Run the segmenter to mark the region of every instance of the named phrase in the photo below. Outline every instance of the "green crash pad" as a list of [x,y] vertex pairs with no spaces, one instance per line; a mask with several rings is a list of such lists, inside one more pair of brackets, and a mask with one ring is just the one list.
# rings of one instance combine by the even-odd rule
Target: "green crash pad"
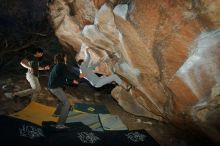
[[95,114],[109,114],[109,112],[105,105],[97,105],[89,104],[79,103],[75,103],[73,109],[76,111],[83,112]]

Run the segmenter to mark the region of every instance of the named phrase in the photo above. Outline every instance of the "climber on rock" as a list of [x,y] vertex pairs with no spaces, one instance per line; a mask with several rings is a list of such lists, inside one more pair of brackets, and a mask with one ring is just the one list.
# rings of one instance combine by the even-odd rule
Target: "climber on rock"
[[82,77],[89,81],[91,85],[97,88],[99,88],[105,85],[110,83],[115,82],[119,85],[120,85],[127,90],[130,90],[131,86],[132,85],[127,85],[126,83],[122,81],[118,75],[114,74],[110,75],[111,76],[106,76],[104,75],[100,77],[94,72],[95,68],[100,65],[100,63],[106,60],[106,57],[102,58],[98,63],[91,65],[89,65],[89,62],[91,58],[90,55],[88,48],[87,48],[85,52],[85,56],[86,60],[82,59],[78,60],[77,62],[80,68],[80,75],[81,79]]

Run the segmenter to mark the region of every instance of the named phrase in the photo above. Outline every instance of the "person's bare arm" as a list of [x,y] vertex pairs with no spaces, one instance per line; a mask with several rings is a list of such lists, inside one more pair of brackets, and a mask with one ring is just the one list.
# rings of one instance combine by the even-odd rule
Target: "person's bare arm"
[[44,67],[39,67],[38,70],[49,70],[50,68],[50,66],[48,65]]
[[[33,69],[28,62],[28,60],[26,59],[22,59],[20,63],[23,67],[31,71],[32,73],[33,71]],[[44,67],[39,67],[38,70],[49,70],[50,69],[49,65]]]
[[79,83],[79,81],[74,79],[72,82],[73,84],[78,85]]
[[26,59],[22,59],[20,63],[21,65],[22,66],[27,69],[32,73],[35,71],[33,69],[28,62],[28,60]]
[[80,73],[79,78],[82,78],[86,77],[86,74],[82,73]]
[[20,63],[23,67],[29,70],[33,69],[32,68],[28,62],[28,60],[26,59],[22,59]]

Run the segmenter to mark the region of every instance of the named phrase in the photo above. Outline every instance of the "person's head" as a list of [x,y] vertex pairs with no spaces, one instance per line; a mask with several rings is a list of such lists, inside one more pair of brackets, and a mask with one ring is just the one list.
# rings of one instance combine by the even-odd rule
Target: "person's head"
[[80,65],[85,61],[82,59],[81,59],[77,61],[77,64]]
[[43,49],[41,48],[34,48],[32,53],[33,53],[34,56],[38,58],[42,57],[43,55]]
[[66,64],[67,62],[67,55],[64,53],[59,53],[55,55],[54,58],[54,62],[55,64],[62,63]]

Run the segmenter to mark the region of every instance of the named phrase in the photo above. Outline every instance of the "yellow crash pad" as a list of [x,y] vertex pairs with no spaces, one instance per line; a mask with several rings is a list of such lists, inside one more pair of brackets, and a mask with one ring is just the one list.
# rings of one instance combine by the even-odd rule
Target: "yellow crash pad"
[[41,126],[42,125],[42,121],[52,121],[57,122],[58,118],[52,116],[53,112],[54,114],[55,108],[53,107],[48,106],[35,102],[31,102],[29,105],[22,110],[18,112],[11,115],[9,116],[15,117],[19,119],[25,120],[36,124]]

